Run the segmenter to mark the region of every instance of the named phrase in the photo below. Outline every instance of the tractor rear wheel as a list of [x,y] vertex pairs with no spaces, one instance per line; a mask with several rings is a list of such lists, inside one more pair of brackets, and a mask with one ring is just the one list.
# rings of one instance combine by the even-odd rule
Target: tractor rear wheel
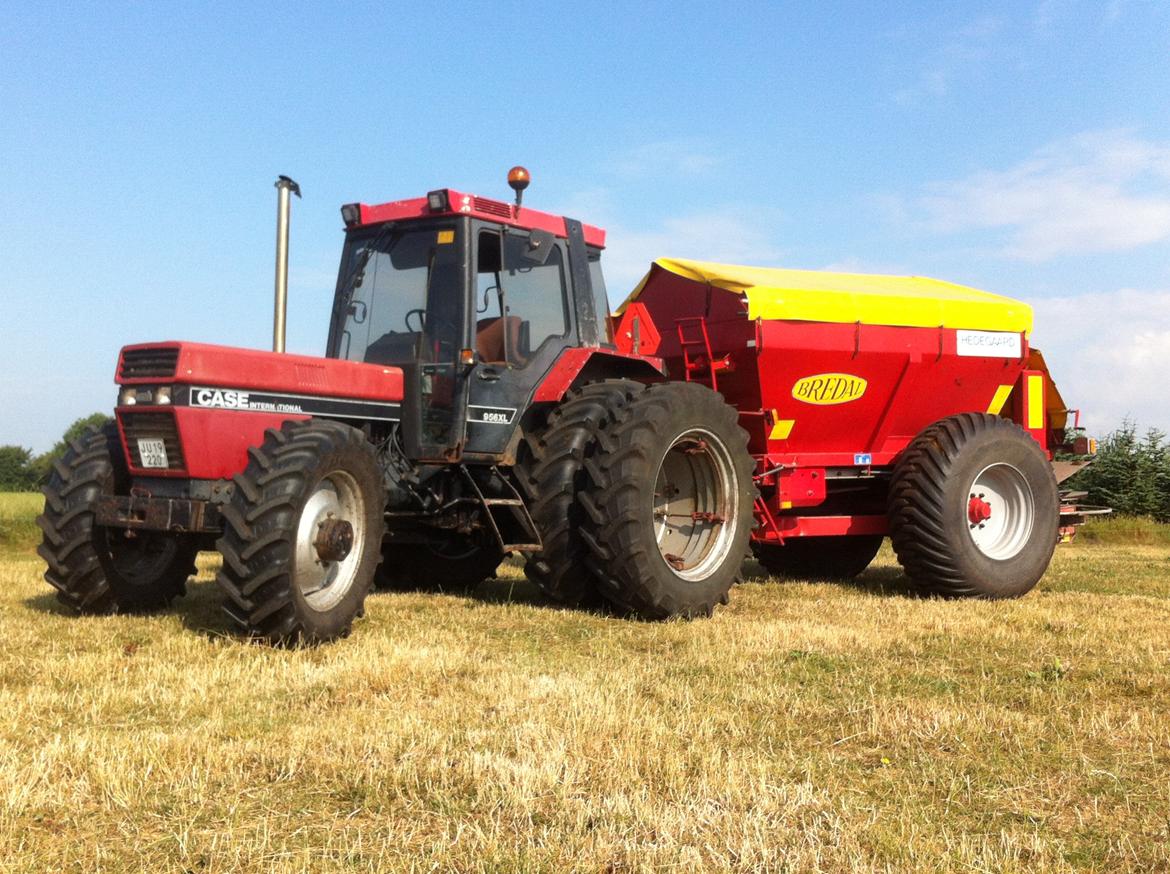
[[645,385],[630,380],[614,379],[589,384],[571,391],[568,396],[550,415],[546,427],[537,434],[525,436],[515,471],[517,483],[527,498],[531,515],[541,537],[543,549],[529,557],[525,567],[526,576],[551,599],[572,606],[598,602],[597,582],[584,561],[587,549],[578,532],[584,520],[577,495],[585,486],[584,462],[595,452],[597,434],[612,424],[615,414],[643,389]]
[[485,580],[493,578],[503,557],[495,544],[487,545],[465,540],[458,540],[440,545],[418,544],[388,544],[383,547],[383,559],[375,578],[375,586],[380,589],[415,590],[431,590],[453,592],[468,592]]
[[70,443],[63,457],[55,463],[45,490],[45,509],[37,521],[44,534],[38,552],[48,565],[44,578],[57,590],[58,601],[83,614],[144,611],[166,607],[175,597],[185,594],[187,577],[194,575],[197,545],[190,537],[150,531],[127,532],[96,525],[96,503],[101,496],[115,494],[115,485],[127,482],[116,425],[111,424],[101,429],[93,429]]
[[1034,587],[1047,568],[1056,545],[1059,516],[1059,492],[1051,466],[1037,442],[1023,429],[1006,419],[985,414],[967,413],[946,418],[924,430],[909,446],[893,470],[888,507],[892,545],[910,580],[923,592],[950,597],[1008,598],[1021,596]]
[[715,391],[693,382],[651,384],[619,411],[612,426],[598,435],[598,451],[585,462],[589,485],[580,498],[587,519],[581,533],[590,550],[589,564],[598,580],[602,595],[616,606],[646,619],[709,616],[717,603],[727,603],[729,587],[739,578],[753,522],[754,465],[746,447],[748,436],[738,425],[738,414]]
[[771,575],[792,579],[846,581],[855,578],[869,566],[880,549],[883,539],[882,535],[859,535],[855,536],[789,538],[783,545],[753,543],[753,551],[758,561]]
[[280,429],[268,429],[262,446],[249,449],[249,464],[236,478],[232,501],[224,510],[224,534],[217,543],[224,562],[217,579],[228,595],[225,610],[247,634],[279,644],[316,643],[347,635],[356,616],[360,616],[377,567],[384,529],[384,495],[381,471],[373,447],[359,430],[327,419],[284,423]]

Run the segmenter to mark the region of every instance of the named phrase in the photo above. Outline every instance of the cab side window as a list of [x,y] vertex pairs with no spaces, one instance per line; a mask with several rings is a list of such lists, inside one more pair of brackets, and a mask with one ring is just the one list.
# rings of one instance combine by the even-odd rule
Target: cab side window
[[[482,231],[479,237],[477,275],[476,349],[482,362],[524,367],[547,340],[566,336],[569,330],[564,263],[560,246],[554,246],[544,264],[525,262],[522,255],[528,243],[517,234],[506,235],[501,242],[499,234]],[[501,259],[501,243],[509,248],[506,258]],[[505,263],[512,269],[502,269]]]

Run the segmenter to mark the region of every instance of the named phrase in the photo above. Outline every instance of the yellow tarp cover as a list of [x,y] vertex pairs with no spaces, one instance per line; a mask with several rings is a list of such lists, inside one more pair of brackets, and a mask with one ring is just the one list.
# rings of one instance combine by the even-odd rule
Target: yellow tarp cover
[[[747,294],[750,318],[922,327],[934,327],[1013,332],[1030,332],[1033,324],[1032,308],[1023,302],[977,289],[925,277],[846,273],[739,266],[664,257],[653,263],[676,275],[738,294]],[[619,310],[639,295],[651,274],[646,275]]]

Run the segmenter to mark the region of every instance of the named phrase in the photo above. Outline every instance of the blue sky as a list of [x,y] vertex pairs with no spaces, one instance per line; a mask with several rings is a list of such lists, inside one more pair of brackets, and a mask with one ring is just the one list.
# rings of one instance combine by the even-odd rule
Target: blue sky
[[1126,416],[1170,430],[1170,394],[1162,379],[1170,339],[1170,3],[1069,1],[1036,3],[492,4],[9,4],[0,36],[0,289],[4,317],[0,361],[0,441],[45,449],[75,417],[113,406],[113,362],[122,343],[183,338],[265,348],[270,341],[274,189],[278,172],[295,177],[305,190],[293,213],[289,349],[312,354],[322,351],[340,241],[339,204],[392,200],[446,185],[504,198],[506,168],[523,162],[535,175],[526,203],[608,227],[607,270],[615,303],[655,257],[671,256],[786,266],[932,275],[1024,298],[1038,309],[1034,343],[1044,348],[1066,397],[1100,432]]

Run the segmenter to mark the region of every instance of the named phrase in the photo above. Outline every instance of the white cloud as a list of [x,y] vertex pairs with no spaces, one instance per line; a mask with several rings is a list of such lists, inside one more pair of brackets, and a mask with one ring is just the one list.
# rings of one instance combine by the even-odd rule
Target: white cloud
[[1110,0],[1106,7],[1105,14],[1107,23],[1112,24],[1120,20],[1127,11],[1131,4],[1130,0]]
[[611,224],[607,230],[607,247],[603,260],[611,304],[615,305],[624,299],[649,268],[652,261],[663,256],[741,264],[774,265],[780,261],[782,255],[766,230],[776,223],[755,213],[749,218],[744,217],[741,210],[728,208],[668,218],[658,227],[650,230],[634,231]]
[[640,178],[670,176],[699,176],[719,165],[723,160],[697,141],[682,139],[646,143],[630,149],[618,157],[615,162],[615,169],[621,176],[629,178]]
[[1166,354],[1170,347],[1170,291],[1149,291],[1126,289],[1110,293],[1094,293],[1033,301],[1036,315],[1033,342],[1044,352],[1055,381],[1069,406],[1081,409],[1091,433],[1102,434],[1118,426],[1127,416],[1142,428],[1156,427],[1170,432],[1170,389],[1166,375]]
[[1170,143],[1141,140],[1123,132],[1091,132],[1051,144],[1015,166],[1005,170],[980,172],[961,180],[931,184],[915,205],[930,229],[944,234],[972,231],[1000,231],[1008,235],[998,254],[1018,260],[1043,261],[1062,255],[1122,251],[1170,239]]
[[982,17],[957,28],[943,37],[932,35],[931,40],[938,46],[926,54],[912,83],[894,93],[894,100],[905,107],[926,100],[946,97],[957,82],[981,74],[987,67],[994,53],[1002,47],[1002,21],[992,17]]
[[913,274],[912,270],[901,264],[890,262],[882,262],[854,257],[846,257],[817,268],[824,271],[844,273],[867,274],[903,275]]

